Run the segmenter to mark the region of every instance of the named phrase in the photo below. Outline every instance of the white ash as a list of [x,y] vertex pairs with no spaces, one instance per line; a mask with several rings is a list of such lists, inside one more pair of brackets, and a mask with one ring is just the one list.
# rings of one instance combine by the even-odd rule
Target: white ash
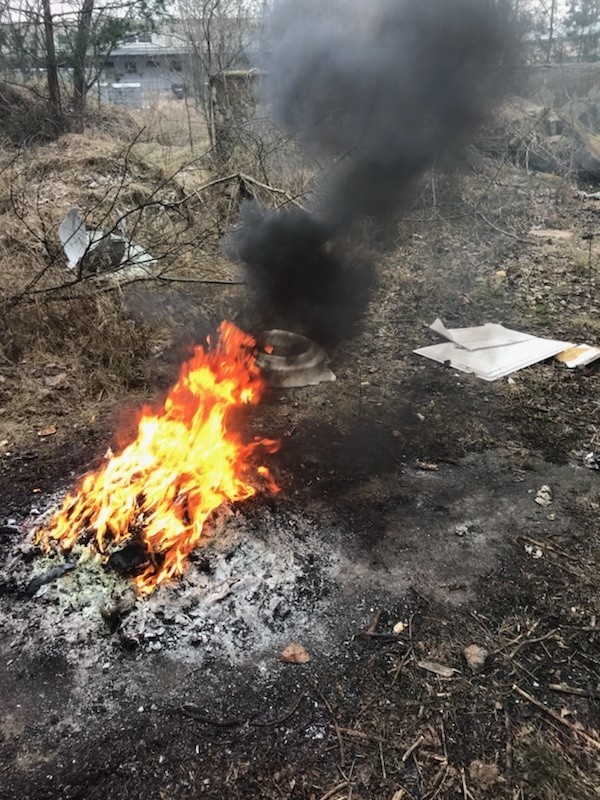
[[[317,609],[325,607],[329,590],[338,571],[338,559],[326,544],[317,522],[281,505],[276,511],[249,502],[232,509],[223,508],[210,523],[214,533],[211,544],[192,553],[184,575],[156,589],[148,598],[136,597],[132,581],[107,568],[102,557],[85,546],[76,545],[68,556],[57,552],[41,555],[33,545],[33,532],[53,511],[62,498],[54,497],[41,504],[21,523],[22,537],[15,536],[0,575],[0,583],[9,588],[0,599],[0,625],[12,638],[12,647],[58,646],[81,664],[82,660],[103,666],[110,651],[125,648],[139,654],[160,651],[186,662],[217,655],[235,661],[314,628]],[[42,576],[66,560],[76,564],[75,568],[38,589],[32,598],[27,592],[33,578]],[[11,597],[10,587],[18,587]]]

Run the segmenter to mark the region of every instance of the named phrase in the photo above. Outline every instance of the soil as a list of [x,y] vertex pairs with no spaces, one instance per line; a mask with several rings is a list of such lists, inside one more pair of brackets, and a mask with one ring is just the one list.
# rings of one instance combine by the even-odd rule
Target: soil
[[[490,384],[411,354],[413,348],[436,340],[427,327],[439,314],[452,327],[494,321],[553,338],[598,344],[598,243],[580,237],[598,229],[600,203],[579,201],[574,187],[503,166],[465,177],[457,206],[456,189],[400,226],[397,243],[379,263],[379,282],[361,333],[330,354],[336,382],[303,389],[273,391],[252,419],[252,431],[282,438],[282,449],[271,459],[283,492],[236,507],[235,514],[269,528],[276,549],[279,529],[295,519],[294,537],[309,537],[312,556],[303,566],[304,591],[274,634],[235,652],[217,646],[185,651],[126,646],[115,629],[78,644],[46,624],[44,598],[25,596],[6,583],[0,594],[0,798],[230,799],[399,800],[403,798],[594,798],[600,789],[599,545],[600,472],[584,467],[585,453],[600,449],[600,367],[571,370],[552,360]],[[93,427],[5,454],[0,463],[1,517],[23,527],[33,505],[44,505],[105,451],[121,398],[107,398]],[[312,659],[303,665],[282,663],[279,652],[292,640],[306,646]],[[488,653],[481,671],[470,669],[462,650],[475,643]],[[542,240],[527,235],[532,226],[570,230],[573,237]],[[0,529],[0,548],[6,555],[24,533]],[[225,643],[236,636],[230,616],[223,614],[217,632]],[[219,307],[240,308],[233,288],[221,290]],[[550,503],[538,504],[541,487],[550,486]],[[205,298],[198,316],[211,311]]]

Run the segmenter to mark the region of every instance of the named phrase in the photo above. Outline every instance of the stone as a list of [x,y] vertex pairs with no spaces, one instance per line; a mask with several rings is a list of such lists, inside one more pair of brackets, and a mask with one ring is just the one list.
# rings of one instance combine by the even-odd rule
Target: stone
[[467,664],[471,670],[475,673],[479,672],[483,669],[490,654],[486,648],[476,644],[471,644],[464,648],[464,654]]

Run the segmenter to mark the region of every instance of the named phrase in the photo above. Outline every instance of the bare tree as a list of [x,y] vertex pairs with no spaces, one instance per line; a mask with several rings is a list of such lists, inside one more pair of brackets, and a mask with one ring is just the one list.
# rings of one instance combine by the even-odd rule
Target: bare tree
[[211,146],[215,144],[214,87],[220,76],[232,68],[249,66],[248,46],[253,34],[257,29],[264,2],[253,2],[246,0],[180,0],[179,7],[183,28],[183,35],[188,46],[189,56],[187,66],[188,75],[195,98],[205,114]]
[[[82,131],[87,94],[92,85],[97,81],[107,59],[120,40],[130,33],[154,29],[156,23],[164,14],[165,0],[65,0],[57,5],[50,0],[3,0],[0,10],[7,66],[12,69],[13,79],[19,76],[26,82],[28,73],[43,67],[46,74],[49,103],[54,119],[62,119],[76,130]],[[64,85],[61,92],[61,78]]]

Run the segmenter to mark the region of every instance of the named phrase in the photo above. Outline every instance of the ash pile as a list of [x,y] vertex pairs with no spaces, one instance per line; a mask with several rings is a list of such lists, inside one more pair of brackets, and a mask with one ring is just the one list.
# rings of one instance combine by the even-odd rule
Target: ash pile
[[325,544],[323,533],[314,519],[283,506],[274,511],[257,502],[241,509],[222,507],[210,522],[214,534],[211,544],[192,553],[183,576],[156,589],[148,598],[137,597],[127,571],[135,561],[135,553],[108,560],[86,545],[76,544],[68,555],[53,551],[45,554],[33,543],[34,531],[49,517],[62,500],[62,496],[49,497],[42,512],[35,508],[19,525],[14,519],[2,528],[0,544],[3,565],[0,575],[0,629],[16,651],[38,648],[75,650],[92,663],[109,658],[111,653],[126,650],[141,657],[144,653],[161,651],[181,661],[197,661],[211,654],[234,662],[312,631],[322,616],[339,567],[337,555]]

